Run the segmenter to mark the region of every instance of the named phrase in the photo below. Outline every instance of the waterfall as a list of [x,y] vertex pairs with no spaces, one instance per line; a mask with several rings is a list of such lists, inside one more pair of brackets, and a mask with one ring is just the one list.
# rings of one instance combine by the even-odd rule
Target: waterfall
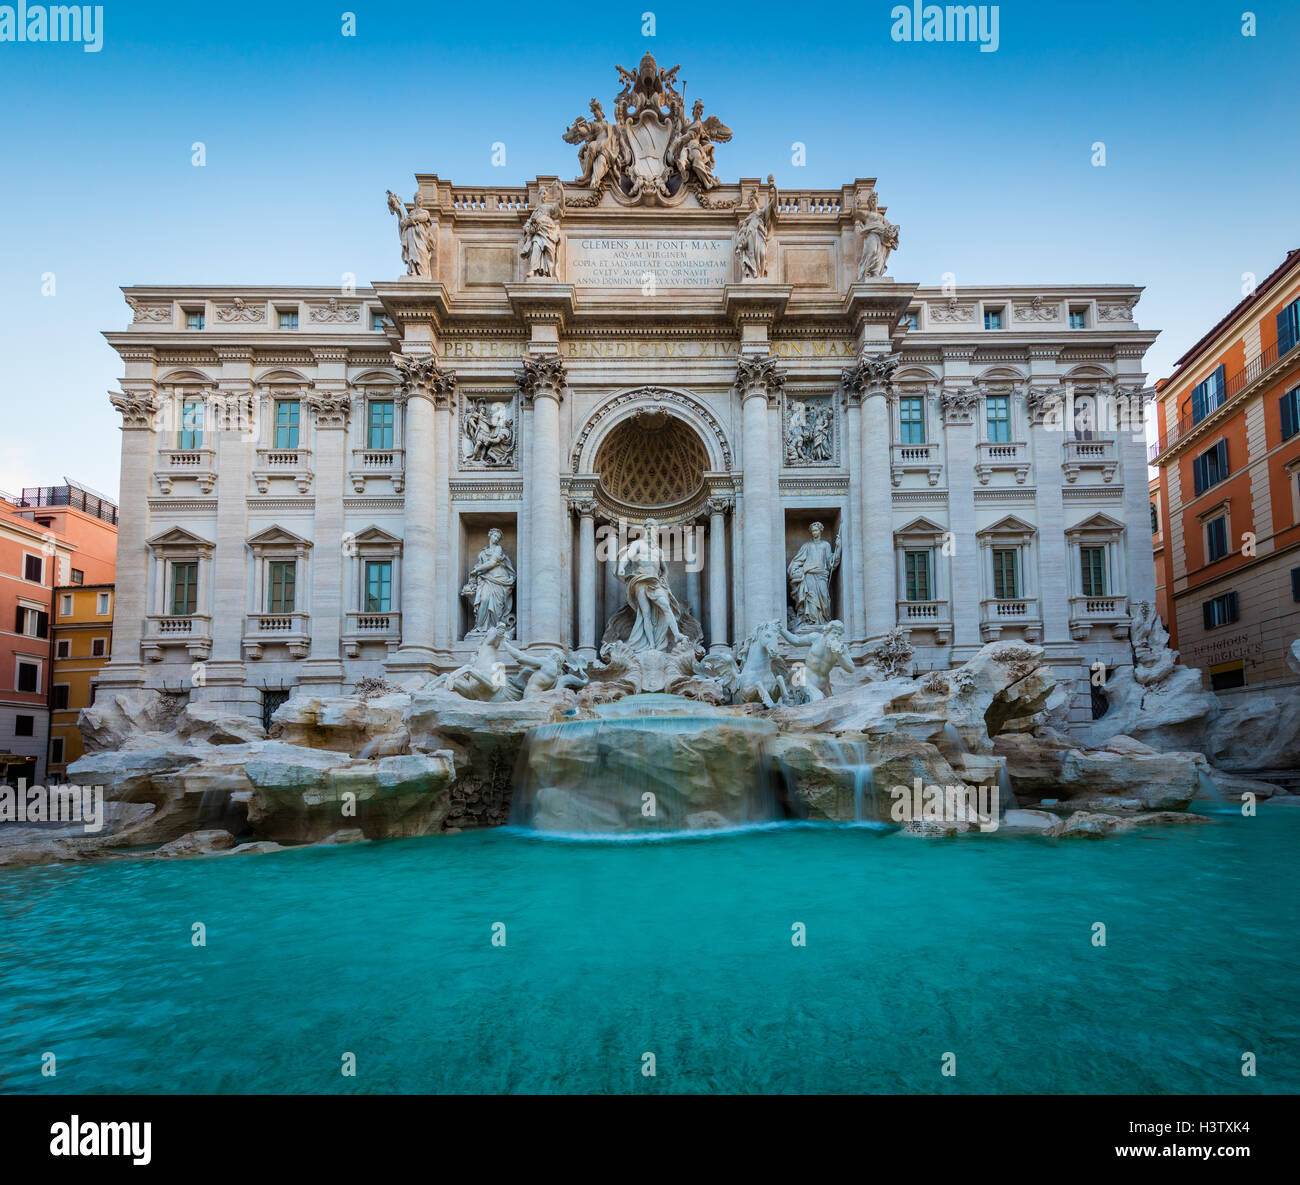
[[537,831],[583,835],[699,831],[770,823],[783,817],[769,748],[777,727],[767,720],[721,713],[678,695],[634,695],[598,709],[597,718],[545,724],[528,730],[520,753],[510,824]]

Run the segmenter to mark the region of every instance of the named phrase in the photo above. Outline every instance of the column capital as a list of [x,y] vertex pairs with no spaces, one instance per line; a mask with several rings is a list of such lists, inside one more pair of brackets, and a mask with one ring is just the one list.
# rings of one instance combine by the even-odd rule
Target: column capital
[[766,399],[769,405],[774,405],[783,390],[787,375],[779,366],[776,358],[770,355],[749,357],[742,355],[737,360],[736,386],[740,394],[742,404],[751,398],[760,396]]
[[892,392],[892,380],[899,363],[899,356],[895,354],[867,354],[859,357],[853,366],[842,371],[841,381],[847,402],[861,402],[872,396],[889,396]]
[[953,425],[969,425],[974,423],[975,412],[980,399],[980,393],[977,387],[972,386],[940,391],[939,400],[940,409],[945,427]]
[[569,504],[572,512],[582,518],[594,518],[597,507],[597,503],[594,497],[579,497],[570,497]]
[[724,515],[729,511],[734,508],[735,502],[734,496],[727,494],[717,494],[709,497],[706,504],[711,515]]
[[315,412],[317,427],[328,429],[346,429],[352,409],[352,395],[350,391],[345,389],[317,390],[309,394],[306,401],[308,406]]
[[122,416],[122,429],[151,429],[154,425],[154,418],[161,407],[161,401],[154,386],[150,385],[145,387],[131,387],[122,392],[108,392],[111,404]]
[[545,354],[534,357],[528,356],[523,357],[521,370],[515,378],[525,404],[533,404],[538,398],[551,398],[559,405],[563,399],[563,389],[567,381],[567,374],[562,360],[558,354]]
[[393,352],[391,356],[394,366],[398,370],[401,384],[398,402],[404,403],[413,398],[422,398],[439,407],[448,407],[457,382],[455,371],[443,369],[435,355],[414,355]]

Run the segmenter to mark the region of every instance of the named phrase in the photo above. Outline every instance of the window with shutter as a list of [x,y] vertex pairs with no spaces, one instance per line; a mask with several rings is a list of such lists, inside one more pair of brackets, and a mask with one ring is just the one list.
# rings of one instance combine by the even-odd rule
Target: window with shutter
[[1227,553],[1227,517],[1220,515],[1206,524],[1207,562],[1214,562],[1224,557]]
[[1295,435],[1300,429],[1300,386],[1280,397],[1280,412],[1282,437],[1284,441]]
[[1081,575],[1081,590],[1085,597],[1105,596],[1104,561],[1104,547],[1080,547]]
[[1300,568],[1294,568],[1290,571],[1293,602],[1300,602]]
[[1295,347],[1300,338],[1300,299],[1288,305],[1276,315],[1276,320],[1278,343],[1278,352],[1279,358]]

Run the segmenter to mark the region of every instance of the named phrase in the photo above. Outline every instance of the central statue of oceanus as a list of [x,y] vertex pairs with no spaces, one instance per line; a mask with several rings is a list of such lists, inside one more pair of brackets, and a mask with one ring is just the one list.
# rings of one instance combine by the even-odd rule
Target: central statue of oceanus
[[684,640],[697,644],[702,632],[700,626],[680,604],[672,593],[668,580],[667,556],[660,545],[659,527],[655,519],[645,521],[642,535],[619,551],[616,573],[626,586],[627,603],[612,617],[602,640],[602,644],[618,641],[625,643],[636,653],[652,651],[668,653]]

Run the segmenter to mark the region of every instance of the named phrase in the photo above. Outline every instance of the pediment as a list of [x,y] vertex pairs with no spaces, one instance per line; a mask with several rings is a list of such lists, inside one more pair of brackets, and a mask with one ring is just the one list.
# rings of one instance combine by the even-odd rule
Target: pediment
[[1015,515],[1009,515],[977,532],[977,536],[996,535],[1032,535],[1036,533],[1036,527]]
[[1111,533],[1122,532],[1125,528],[1125,524],[1104,513],[1099,512],[1079,523],[1065,529],[1065,534],[1070,535],[1084,533]]
[[923,536],[942,535],[947,533],[948,528],[936,523],[926,517],[922,516],[913,520],[903,527],[895,531],[895,535],[906,536]]
[[250,537],[247,542],[250,547],[287,546],[297,546],[313,547],[313,542],[276,524],[269,527]]
[[376,525],[372,525],[353,535],[352,539],[356,544],[379,545],[401,545],[402,539],[389,533]]
[[146,545],[152,548],[193,548],[210,550],[214,548],[215,544],[179,527],[173,527],[149,539]]

